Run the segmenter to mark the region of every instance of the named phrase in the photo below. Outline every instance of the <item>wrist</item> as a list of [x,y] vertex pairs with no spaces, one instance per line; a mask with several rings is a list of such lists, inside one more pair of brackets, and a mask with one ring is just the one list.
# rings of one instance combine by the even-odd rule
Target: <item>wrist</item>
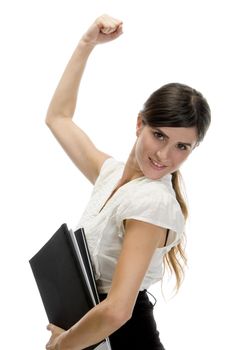
[[68,331],[65,331],[59,335],[57,343],[56,350],[72,350],[68,347],[67,346],[67,341]]
[[84,39],[86,38],[82,37],[79,42],[78,45],[79,47],[83,49],[91,52],[94,48],[95,48],[96,44],[90,42]]

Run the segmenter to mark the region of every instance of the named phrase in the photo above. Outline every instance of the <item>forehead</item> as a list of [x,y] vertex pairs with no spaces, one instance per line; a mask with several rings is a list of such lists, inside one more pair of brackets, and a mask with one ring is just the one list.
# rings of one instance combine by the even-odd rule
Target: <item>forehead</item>
[[194,144],[197,142],[197,131],[196,127],[191,127],[187,128],[183,127],[156,127],[152,129],[154,129],[162,131],[166,136],[170,139],[175,142],[189,143]]

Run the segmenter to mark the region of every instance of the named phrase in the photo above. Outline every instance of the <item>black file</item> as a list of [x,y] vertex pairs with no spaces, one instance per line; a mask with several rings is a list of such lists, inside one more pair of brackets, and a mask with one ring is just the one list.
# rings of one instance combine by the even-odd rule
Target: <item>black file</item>
[[[83,227],[74,232],[68,229],[67,224],[62,224],[61,226],[49,240],[29,261],[32,270],[40,293],[49,322],[54,324],[66,330],[68,329],[78,321],[92,308],[99,303],[99,299],[97,290],[89,252]],[[103,349],[110,350],[111,348],[108,338],[99,344],[94,345],[87,348],[88,350],[95,349]]]

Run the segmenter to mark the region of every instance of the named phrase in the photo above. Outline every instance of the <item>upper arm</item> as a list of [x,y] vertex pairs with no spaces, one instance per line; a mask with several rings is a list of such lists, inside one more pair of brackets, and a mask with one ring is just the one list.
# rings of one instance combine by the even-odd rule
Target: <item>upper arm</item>
[[158,226],[141,221],[129,219],[131,220],[126,220],[124,240],[120,256],[113,277],[112,286],[107,298],[112,307],[116,309],[116,312],[122,313],[124,318],[128,319],[132,312],[140,286],[144,277],[156,248],[163,246],[166,235],[166,229]]
[[54,135],[65,151],[71,159],[83,174],[93,183],[94,183],[99,174],[102,165],[105,160],[111,156],[97,149],[90,139],[83,130],[76,125],[71,119],[63,117],[58,117],[52,121],[47,121],[47,124]]

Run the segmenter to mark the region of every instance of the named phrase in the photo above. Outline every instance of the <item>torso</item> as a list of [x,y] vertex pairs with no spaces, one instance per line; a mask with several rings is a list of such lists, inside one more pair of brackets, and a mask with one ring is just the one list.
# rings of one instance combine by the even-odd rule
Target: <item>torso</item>
[[117,185],[108,198],[100,210],[99,213],[103,210],[109,201],[112,197],[122,185],[118,184],[120,185]]
[[[121,180],[119,182],[106,201],[100,210],[99,213],[104,209],[109,201],[121,186],[122,186],[126,183],[122,183]],[[161,248],[166,246],[166,242],[168,237],[169,231],[168,229],[164,229],[164,241],[160,243],[161,244],[157,247]],[[125,227],[125,222],[123,223],[124,225]]]
[[[77,227],[75,228],[84,227],[89,248],[95,271],[95,275],[99,292],[103,293],[108,291],[111,285],[112,276],[120,253],[125,232],[124,226],[125,218],[130,217],[136,220],[144,221],[161,227],[170,228],[167,244],[165,248],[165,238],[162,246],[156,250],[140,288],[142,290],[149,287],[149,286],[162,278],[163,272],[162,266],[163,262],[163,255],[170,249],[169,246],[179,236],[183,229],[183,223],[180,214],[180,208],[172,203],[177,201],[170,188],[170,179],[167,178],[161,181],[151,181],[145,177],[138,178],[128,181],[123,182],[123,172],[124,168],[122,163],[110,158],[105,163],[95,184],[91,198],[82,217]],[[149,202],[152,209],[148,211],[148,207],[143,204]],[[174,231],[178,232],[177,236]],[[163,208],[167,208],[165,212]]]

